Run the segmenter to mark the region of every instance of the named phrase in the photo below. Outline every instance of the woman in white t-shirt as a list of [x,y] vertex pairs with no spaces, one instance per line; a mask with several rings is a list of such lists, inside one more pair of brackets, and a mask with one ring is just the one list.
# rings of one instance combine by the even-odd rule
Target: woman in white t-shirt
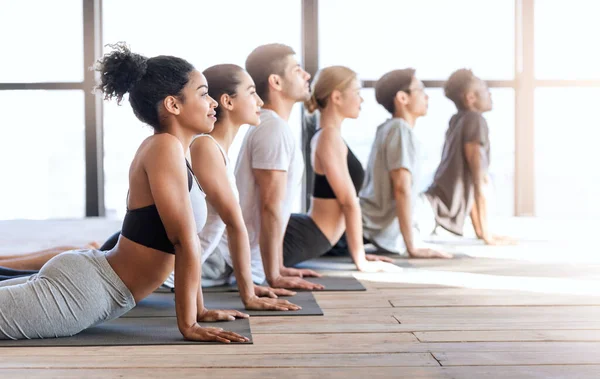
[[[291,291],[260,286],[253,284],[250,263],[250,250],[247,231],[239,204],[233,166],[229,162],[228,151],[241,126],[245,124],[255,126],[260,123],[259,112],[263,102],[257,94],[253,80],[243,68],[232,64],[218,64],[203,71],[209,86],[208,94],[219,103],[216,112],[217,120],[212,131],[208,134],[198,135],[191,144],[190,149],[192,168],[206,196],[207,206],[207,222],[199,235],[202,251],[202,264],[211,259],[209,268],[220,262],[225,263],[217,247],[225,231],[227,232],[233,270],[245,309],[268,310],[296,310],[300,308],[286,300],[276,299],[277,295],[294,295]],[[24,270],[36,270],[47,261],[64,250],[59,248],[13,257],[11,261],[7,261],[6,268]],[[120,235],[120,231],[109,238],[99,249],[103,251],[112,249],[116,244]],[[173,272],[163,285],[171,288],[175,285]],[[18,270],[6,270],[9,276],[20,276]],[[36,271],[20,271],[24,275],[30,275]],[[4,273],[0,269],[0,279]]]

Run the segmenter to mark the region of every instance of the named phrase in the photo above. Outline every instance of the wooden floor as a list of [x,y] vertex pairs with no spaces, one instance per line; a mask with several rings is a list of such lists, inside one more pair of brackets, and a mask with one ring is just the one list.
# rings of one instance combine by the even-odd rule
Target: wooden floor
[[[396,274],[361,274],[336,268],[351,269],[351,265],[334,265],[324,261],[318,265],[331,275],[356,275],[369,289],[365,292],[315,293],[317,299],[326,316],[294,317],[255,317],[251,321],[254,346],[169,346],[70,348],[0,348],[0,377],[129,378],[197,377],[278,378],[600,378],[600,251],[593,243],[593,237],[554,235],[544,242],[539,221],[511,222],[513,234],[522,237],[521,245],[511,247],[485,247],[470,239],[438,241],[448,250],[466,255],[450,261],[403,261],[404,272]],[[59,231],[81,226],[84,235],[97,239],[112,229],[100,221],[86,221],[85,228],[80,224],[0,223],[0,242],[23,242],[23,246],[30,246],[33,238],[24,231],[52,229]],[[0,254],[11,250],[3,245]]]

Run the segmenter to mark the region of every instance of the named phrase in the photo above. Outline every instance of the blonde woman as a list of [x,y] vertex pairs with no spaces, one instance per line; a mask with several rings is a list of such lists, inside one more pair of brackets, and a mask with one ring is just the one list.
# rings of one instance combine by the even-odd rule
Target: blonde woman
[[342,122],[348,118],[354,119],[358,117],[363,100],[360,94],[361,85],[356,73],[347,67],[333,66],[321,70],[313,80],[310,99],[304,104],[309,112],[320,111],[320,126],[311,142],[311,161],[315,175],[309,214],[293,214],[290,218],[284,238],[284,266],[288,267],[309,259],[325,254],[340,238],[345,231],[347,235],[350,255],[359,271],[396,271],[399,267],[389,264],[392,260],[381,256],[365,254],[363,242],[361,214],[358,198],[358,193],[361,189],[364,173],[361,163],[352,152],[343,139],[341,133]]

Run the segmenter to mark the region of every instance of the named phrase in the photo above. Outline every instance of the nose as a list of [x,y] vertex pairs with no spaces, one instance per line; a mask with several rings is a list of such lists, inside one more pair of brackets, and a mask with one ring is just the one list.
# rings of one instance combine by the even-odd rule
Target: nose
[[218,106],[218,102],[216,100],[209,96],[211,102],[210,107],[213,108],[217,108]]
[[305,75],[305,80],[309,80],[311,78],[311,74],[306,71],[304,71]]
[[264,103],[260,96],[259,97],[257,93],[256,97],[257,95],[257,103],[259,107],[261,107],[265,104]]

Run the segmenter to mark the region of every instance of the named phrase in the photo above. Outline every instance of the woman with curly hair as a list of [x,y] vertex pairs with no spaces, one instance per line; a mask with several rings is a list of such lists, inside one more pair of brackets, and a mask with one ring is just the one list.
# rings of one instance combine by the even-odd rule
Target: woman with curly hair
[[235,311],[208,310],[204,307],[200,282],[200,245],[197,234],[205,225],[207,214],[205,194],[195,178],[188,162],[190,144],[196,135],[210,132],[214,127],[217,102],[209,96],[206,78],[187,61],[173,56],[160,56],[149,58],[133,53],[124,44],[112,45],[113,50],[99,61],[96,70],[101,73],[100,89],[107,100],[115,98],[120,102],[126,93],[137,118],[154,128],[154,134],[143,141],[136,153],[129,171],[129,196],[120,239],[112,250],[105,252],[94,249],[64,252],[51,259],[25,283],[12,286],[8,280],[0,289],[0,339],[23,339],[71,336],[95,325],[121,316],[161,285],[175,266],[175,301],[178,327],[184,338],[197,341],[246,342],[246,337],[218,328],[204,328],[199,321],[231,320],[248,315]]

